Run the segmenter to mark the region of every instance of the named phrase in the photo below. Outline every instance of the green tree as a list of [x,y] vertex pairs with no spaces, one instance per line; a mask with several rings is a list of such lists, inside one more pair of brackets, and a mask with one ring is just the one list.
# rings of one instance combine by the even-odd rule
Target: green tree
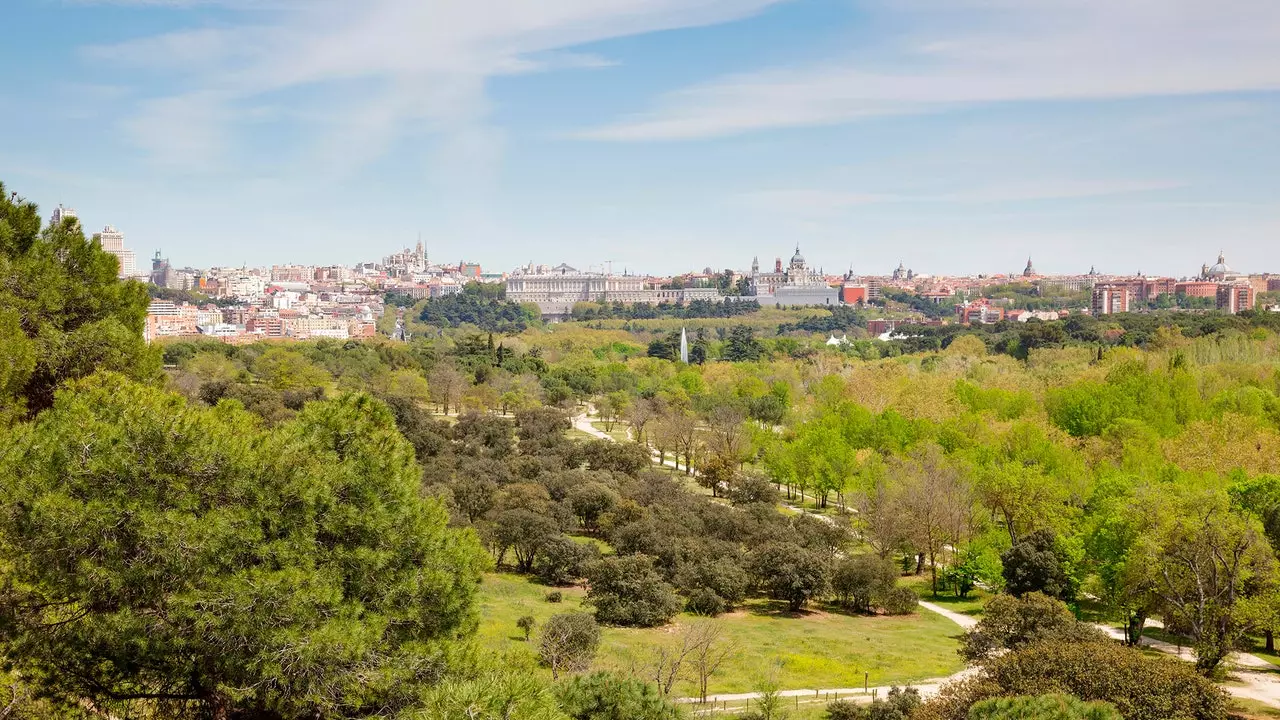
[[752,570],[758,585],[765,589],[773,598],[786,601],[791,612],[798,611],[811,601],[827,592],[829,585],[826,563],[823,557],[815,552],[790,543],[772,543],[764,546],[752,553]]
[[145,284],[118,281],[119,265],[117,259],[86,238],[77,221],[69,219],[60,226],[42,229],[37,207],[12,196],[0,182],[0,425],[51,407],[57,389],[66,381],[85,377],[97,371],[118,371],[134,379],[148,381],[159,378],[160,354],[141,339],[149,300]]
[[1079,587],[1067,570],[1069,561],[1053,533],[1048,530],[1040,530],[1026,536],[1000,556],[1007,590],[1017,597],[1027,593],[1038,592],[1065,600],[1073,600]]
[[726,360],[734,362],[751,362],[760,360],[764,352],[764,347],[755,336],[755,332],[749,325],[735,325],[730,330],[721,353],[722,357]]
[[1004,650],[1015,649],[1032,642],[1048,639],[1067,640],[1082,642],[1103,642],[1107,640],[1105,633],[1089,624],[1078,621],[1063,601],[1033,591],[1019,598],[1002,594],[991,599],[985,607],[981,621],[964,635],[961,654],[969,660],[980,660]]
[[596,618],[602,622],[621,626],[652,627],[664,624],[681,611],[684,604],[670,584],[666,583],[654,569],[652,560],[645,556],[631,555],[618,557],[605,557],[591,567],[587,572],[590,583],[586,602],[596,608]]
[[574,677],[560,686],[557,691],[562,709],[574,720],[678,720],[686,716],[679,707],[667,701],[651,685],[632,678],[622,677],[611,673],[600,672],[589,675]]
[[268,431],[234,403],[207,409],[114,375],[100,375],[71,384],[37,420],[16,429],[0,450],[0,563],[8,577],[0,604],[0,654],[43,693],[71,707],[87,703],[116,715],[188,713],[193,706],[209,716],[268,712],[283,717],[352,717],[411,706],[423,686],[447,672],[453,640],[475,628],[474,595],[485,560],[472,533],[448,529],[445,509],[419,494],[419,470],[387,407],[364,395],[311,404],[295,419]]
[[893,588],[898,575],[897,569],[891,561],[871,553],[845,558],[837,563],[831,575],[831,584],[832,590],[840,604],[857,612],[869,612],[875,600]]

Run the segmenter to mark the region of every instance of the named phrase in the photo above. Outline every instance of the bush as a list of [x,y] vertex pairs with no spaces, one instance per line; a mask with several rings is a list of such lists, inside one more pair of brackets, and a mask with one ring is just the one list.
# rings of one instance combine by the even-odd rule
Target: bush
[[776,599],[787,601],[790,610],[794,612],[799,610],[812,599],[826,593],[828,586],[826,563],[819,554],[790,543],[779,543],[765,546],[754,552],[752,558],[752,567],[757,583]]
[[869,704],[859,704],[846,700],[839,700],[829,703],[826,707],[826,720],[906,720],[921,703],[918,689],[892,687],[884,700],[877,698]]
[[863,554],[842,559],[836,566],[832,573],[831,582],[832,589],[841,605],[857,612],[870,612],[873,599],[883,596],[892,590],[897,577],[897,571],[892,562],[881,558],[873,554]]
[[562,603],[563,595],[561,591],[549,591],[545,596],[546,603]]
[[561,708],[571,720],[678,720],[684,716],[680,709],[663,698],[652,685],[631,678],[621,677],[611,673],[600,672],[585,676],[575,677],[561,685],[557,690]]
[[686,610],[693,614],[711,617],[715,617],[726,612],[729,608],[727,602],[712,590],[705,588],[699,588],[689,594],[686,604]]
[[545,540],[534,562],[533,570],[538,579],[546,585],[559,586],[571,585],[582,576],[584,567],[595,557],[594,548],[580,544],[565,536],[560,535]]
[[1025,720],[1029,718],[1036,720],[1123,720],[1115,708],[1108,703],[1097,701],[1087,703],[1068,695],[1054,694],[1035,697],[998,698],[979,702],[970,709],[968,720]]
[[991,599],[985,607],[982,620],[964,636],[961,654],[968,660],[980,660],[1000,650],[1017,648],[1034,641],[1052,639],[1086,642],[1107,640],[1105,633],[1091,625],[1079,622],[1063,602],[1033,591],[1020,598],[1002,594]]
[[877,598],[876,602],[888,615],[905,615],[913,613],[917,607],[919,600],[915,592],[906,587],[894,587]]
[[761,475],[752,473],[741,473],[731,484],[729,495],[731,502],[736,505],[744,505],[759,504],[774,505],[777,501],[778,493],[773,483],[767,478]]
[[1030,592],[1038,592],[1067,601],[1073,600],[1078,589],[1076,581],[1067,572],[1069,560],[1051,531],[1039,530],[1026,536],[1001,555],[1006,588],[1009,593],[1019,597]]
[[733,560],[728,558],[718,559],[684,564],[677,574],[676,583],[691,599],[695,593],[705,590],[717,596],[724,606],[721,612],[730,610],[745,599],[750,582],[749,574]]
[[539,656],[543,663],[551,668],[554,679],[563,671],[576,672],[587,670],[597,651],[600,639],[600,630],[595,620],[587,613],[571,612],[554,615],[546,621],[540,634]]
[[525,640],[527,642],[536,623],[535,617],[526,615],[519,618],[516,622],[518,628],[523,631]]
[[586,602],[596,607],[596,618],[602,622],[621,626],[652,627],[664,624],[677,614],[684,605],[672,586],[665,582],[654,569],[652,560],[645,556],[634,555],[630,556],[603,558],[589,570],[590,587]]
[[968,720],[970,709],[979,702],[993,698],[1058,693],[1075,696],[1085,701],[1102,701],[1112,704],[1125,720],[1224,720],[1228,717],[1226,693],[1194,670],[1192,665],[1170,658],[1148,656],[1141,651],[1112,642],[1086,642],[1038,641],[986,660],[976,676],[947,686],[941,692],[922,707],[914,720]]

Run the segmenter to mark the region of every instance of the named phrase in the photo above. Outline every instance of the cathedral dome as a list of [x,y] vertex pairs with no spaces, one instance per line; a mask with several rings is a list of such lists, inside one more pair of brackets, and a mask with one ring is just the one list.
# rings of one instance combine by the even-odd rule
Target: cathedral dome
[[1219,254],[1217,263],[1209,268],[1207,272],[1207,276],[1214,278],[1224,278],[1235,273],[1225,262],[1224,254]]
[[801,253],[798,245],[797,244],[795,252],[790,261],[791,267],[801,267],[805,265],[805,260]]

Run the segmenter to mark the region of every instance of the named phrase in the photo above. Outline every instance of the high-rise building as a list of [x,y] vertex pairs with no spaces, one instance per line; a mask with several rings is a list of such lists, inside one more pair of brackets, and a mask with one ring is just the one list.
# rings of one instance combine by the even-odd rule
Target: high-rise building
[[124,235],[109,224],[103,231],[94,235],[93,240],[99,243],[103,250],[115,256],[119,262],[119,277],[124,278],[137,276],[137,265],[135,252],[124,247]]
[[1217,309],[1232,315],[1242,311],[1254,309],[1256,302],[1256,293],[1253,287],[1247,283],[1224,283],[1219,286],[1217,292]]
[[73,219],[78,217],[77,213],[74,209],[65,207],[60,204],[54,211],[51,218],[51,225],[56,226],[60,226],[65,219]]
[[1127,284],[1104,284],[1094,286],[1092,293],[1092,315],[1097,316],[1129,312],[1132,295],[1130,288]]

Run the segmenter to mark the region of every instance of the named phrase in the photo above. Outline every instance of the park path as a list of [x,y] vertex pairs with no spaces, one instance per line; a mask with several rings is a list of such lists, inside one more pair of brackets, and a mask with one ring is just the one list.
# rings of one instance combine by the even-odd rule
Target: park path
[[[1230,683],[1222,686],[1232,695],[1280,707],[1280,670],[1262,658],[1246,653],[1234,653],[1230,660],[1238,669]],[[779,696],[789,698],[811,697],[818,701],[826,697],[839,697],[858,702],[869,702],[875,694],[884,695],[890,687],[872,687],[867,693],[861,688],[802,689],[780,691]],[[913,685],[925,698],[934,695],[946,684],[972,675],[978,669],[970,667],[948,677],[928,680]],[[950,620],[962,629],[967,630],[977,625],[978,620],[970,616],[954,612],[933,603],[920,601],[920,607]],[[1140,642],[1143,646],[1193,662],[1195,658],[1190,648],[1182,647],[1150,637],[1143,637]],[[613,442],[615,438],[593,426],[590,415],[595,409],[588,405],[586,410],[571,419],[574,428],[593,437]],[[758,699],[761,694],[754,692],[708,696],[708,703],[741,702]],[[1123,630],[1099,623],[1098,626],[1112,638],[1124,641]],[[835,523],[830,517],[789,505],[793,509],[829,523]],[[662,464],[679,469],[676,461],[664,460]],[[680,702],[697,703],[697,698],[685,698]]]

